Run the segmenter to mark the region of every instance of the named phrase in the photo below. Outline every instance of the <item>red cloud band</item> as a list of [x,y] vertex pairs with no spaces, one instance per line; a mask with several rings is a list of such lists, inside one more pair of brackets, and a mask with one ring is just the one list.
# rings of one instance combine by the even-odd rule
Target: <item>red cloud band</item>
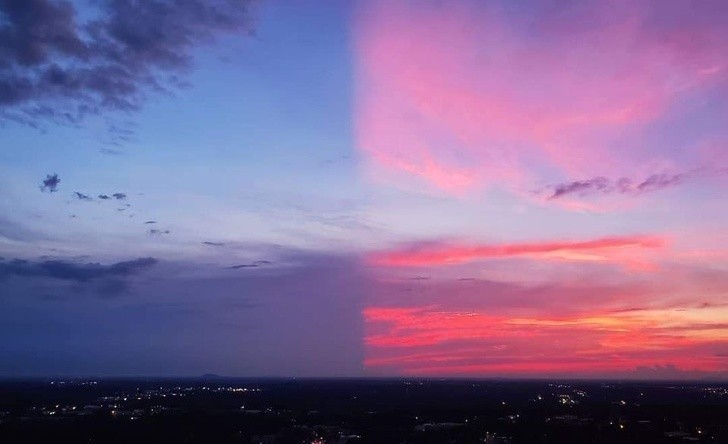
[[665,245],[665,239],[654,236],[623,236],[619,237],[609,237],[585,241],[572,241],[533,243],[518,243],[494,245],[481,244],[469,245],[432,245],[416,247],[397,251],[381,252],[371,255],[370,259],[372,263],[379,265],[402,266],[419,266],[462,263],[482,259],[553,253],[599,252],[603,253],[611,250],[625,248],[659,248]]

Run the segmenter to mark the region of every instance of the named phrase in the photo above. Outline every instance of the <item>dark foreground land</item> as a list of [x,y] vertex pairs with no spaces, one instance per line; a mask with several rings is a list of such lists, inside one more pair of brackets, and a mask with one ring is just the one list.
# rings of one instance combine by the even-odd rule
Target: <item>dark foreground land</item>
[[124,443],[128,442],[357,443],[481,442],[490,443],[728,443],[728,383],[661,383],[425,380],[311,380],[202,378],[198,379],[137,379],[0,381],[0,443],[35,442]]

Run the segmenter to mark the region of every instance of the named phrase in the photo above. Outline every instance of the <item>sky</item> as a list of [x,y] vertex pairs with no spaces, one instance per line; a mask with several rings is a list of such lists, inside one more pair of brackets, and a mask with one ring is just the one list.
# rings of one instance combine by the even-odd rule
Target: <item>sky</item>
[[728,28],[728,3],[721,0],[605,1],[267,0],[0,0],[0,376],[191,376],[209,373],[232,376],[686,379],[728,378]]

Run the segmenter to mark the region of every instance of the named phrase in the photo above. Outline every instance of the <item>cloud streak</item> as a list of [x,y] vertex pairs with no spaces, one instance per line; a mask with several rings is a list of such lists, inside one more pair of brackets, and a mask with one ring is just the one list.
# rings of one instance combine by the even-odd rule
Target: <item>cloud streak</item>
[[380,252],[371,254],[369,258],[370,262],[377,265],[396,266],[423,266],[455,264],[487,259],[505,258],[519,256],[531,256],[549,254],[559,254],[566,258],[570,256],[577,258],[583,253],[607,254],[611,251],[625,248],[636,249],[653,249],[663,247],[666,243],[665,239],[655,236],[621,236],[619,237],[609,237],[585,241],[569,241],[534,243],[492,244],[422,244],[399,250]]
[[[704,371],[725,371],[725,359],[715,355],[728,338],[728,329],[720,321],[702,324],[673,310],[657,310],[637,315],[617,315],[604,312],[595,312],[584,315],[552,317],[525,317],[492,315],[482,311],[461,311],[445,310],[434,307],[372,307],[363,310],[369,333],[365,341],[369,353],[364,365],[371,368],[396,368],[398,373],[417,375],[500,375],[511,372],[519,374],[589,374],[632,370],[647,365],[676,365],[682,369],[700,369]],[[699,310],[694,310],[691,315],[700,317]],[[544,349],[546,343],[552,345]]]
[[252,268],[256,268],[265,265],[270,265],[271,263],[270,261],[264,260],[259,260],[254,262],[246,264],[240,264],[227,267],[229,269],[237,269]]
[[119,262],[108,265],[104,265],[97,263],[77,263],[60,260],[49,260],[37,262],[19,259],[8,261],[0,262],[0,278],[5,278],[10,276],[27,277],[42,277],[80,282],[87,282],[92,280],[113,277],[125,277],[135,274],[156,264],[157,260],[153,258],[141,258],[133,260]]
[[[725,304],[678,302],[665,296],[683,295],[693,290],[681,289],[679,283],[682,277],[665,274],[660,280],[643,283],[601,284],[582,282],[577,285],[556,281],[541,286],[526,286],[516,283],[485,281],[469,283],[442,280],[414,295],[392,293],[391,282],[381,282],[376,287],[377,295],[363,311],[366,327],[367,367],[376,372],[417,375],[502,375],[508,373],[548,375],[603,375],[634,370],[641,366],[674,365],[683,370],[726,371],[726,360],[719,355],[728,338]],[[693,280],[705,297],[719,302],[727,283],[724,278],[719,288],[709,289],[712,284]],[[639,309],[629,309],[636,300],[649,305]]]
[[547,199],[551,200],[573,195],[581,197],[600,194],[623,194],[636,195],[654,192],[679,186],[689,181],[704,177],[712,177],[726,174],[723,169],[707,169],[703,168],[677,173],[663,173],[653,174],[640,181],[637,181],[624,177],[614,181],[604,177],[596,177],[591,179],[560,183],[546,187],[536,193],[548,193]]

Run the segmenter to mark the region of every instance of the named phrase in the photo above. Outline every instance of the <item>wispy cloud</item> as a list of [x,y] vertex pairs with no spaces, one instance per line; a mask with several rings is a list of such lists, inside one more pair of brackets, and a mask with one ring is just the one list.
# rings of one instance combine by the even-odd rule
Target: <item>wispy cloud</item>
[[80,200],[89,201],[93,200],[90,196],[80,192],[76,191],[73,196]]
[[258,264],[252,263],[250,264],[244,264],[234,265],[227,268],[231,269],[252,268],[255,268],[259,266]]
[[[354,134],[356,146],[367,160],[373,177],[411,189],[422,189],[423,184],[457,197],[489,185],[518,190],[539,180],[546,170],[590,179],[563,185],[563,192],[598,191],[610,185],[598,177],[634,176],[648,162],[678,164],[685,161],[680,153],[700,144],[705,136],[722,137],[719,131],[680,141],[653,142],[655,127],[672,123],[676,134],[690,134],[690,118],[676,119],[673,113],[685,101],[725,96],[728,34],[724,25],[727,12],[710,1],[698,4],[634,2],[619,8],[610,7],[608,2],[587,0],[565,9],[548,2],[524,2],[515,10],[499,2],[462,1],[454,5],[438,2],[399,2],[373,0],[359,3],[355,15],[354,42],[356,105],[354,112]],[[671,186],[673,178],[658,176],[630,186],[642,191]],[[535,27],[531,18],[538,17],[540,25]]]
[[[545,311],[535,315],[524,315],[523,311],[510,309],[496,311],[475,305],[467,309],[449,309],[436,305],[395,307],[368,307],[363,311],[368,333],[365,339],[368,352],[364,364],[371,369],[390,368],[400,374],[427,375],[549,374],[604,374],[628,371],[658,364],[707,371],[724,370],[723,359],[715,353],[722,349],[728,334],[725,324],[715,320],[705,323],[701,319],[720,319],[726,310],[685,308],[671,309],[655,309],[639,313],[617,313],[599,309],[570,314],[551,314]],[[531,290],[533,297],[559,299],[567,289],[554,286]]]
[[536,193],[548,193],[547,199],[552,200],[571,195],[584,196],[598,194],[637,194],[648,193],[678,186],[689,180],[702,176],[716,174],[705,170],[695,170],[687,172],[677,173],[665,173],[653,174],[640,181],[635,181],[624,177],[614,181],[604,177],[597,177],[590,179],[561,183],[548,186]]
[[[373,264],[395,266],[422,266],[455,264],[484,259],[500,258],[520,256],[555,254],[565,258],[572,257],[576,259],[582,258],[585,253],[598,253],[602,255],[608,254],[610,250],[628,248],[650,249],[659,248],[665,245],[665,239],[655,236],[621,236],[619,237],[608,237],[585,241],[568,241],[533,243],[492,244],[438,243],[424,243],[397,250],[380,252],[371,254],[369,258]],[[590,256],[589,259],[596,259],[602,256]]]
[[227,267],[229,269],[256,268],[265,265],[270,265],[272,262],[265,260],[259,260],[254,262],[246,264],[240,264]]

